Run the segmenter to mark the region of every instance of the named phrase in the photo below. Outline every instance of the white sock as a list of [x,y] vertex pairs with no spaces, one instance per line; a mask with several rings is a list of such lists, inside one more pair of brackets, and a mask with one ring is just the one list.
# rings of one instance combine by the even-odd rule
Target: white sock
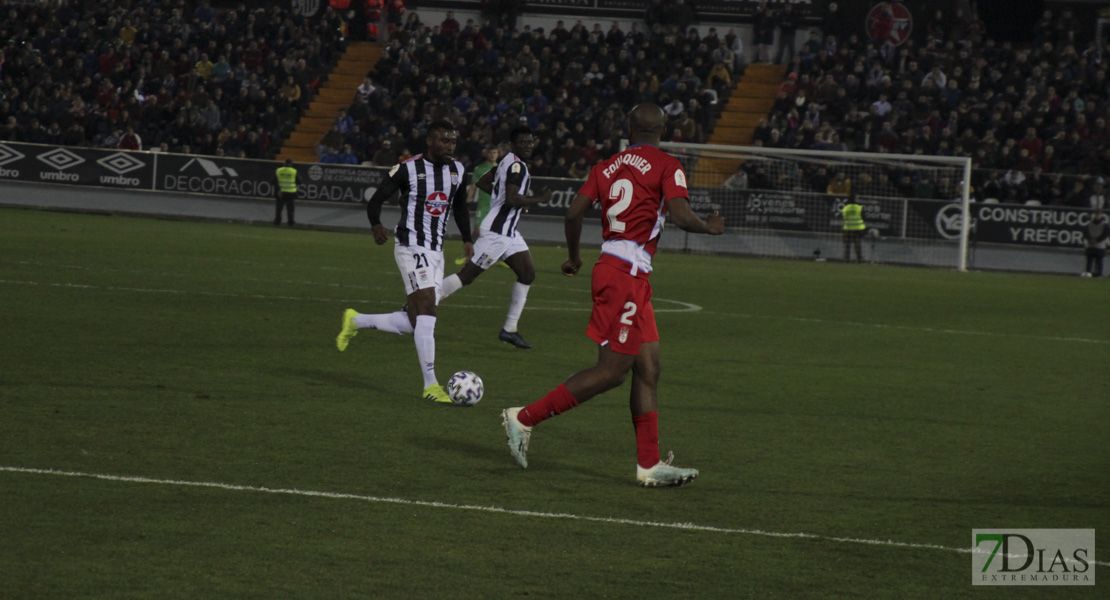
[[518,327],[518,323],[524,308],[530,286],[515,282],[512,289],[510,305],[504,327],[505,331],[510,332],[516,332]]
[[401,334],[409,334],[413,333],[413,327],[409,319],[408,314],[404,311],[384,314],[360,314],[355,317],[353,321],[358,328],[370,328],[392,333]]
[[416,319],[416,324],[414,334],[414,340],[422,370],[425,387],[438,383],[435,373],[435,344],[434,333],[436,321],[436,316],[420,315]]
[[453,274],[442,281],[440,292],[440,299],[446,298],[463,287],[461,280],[457,274]]

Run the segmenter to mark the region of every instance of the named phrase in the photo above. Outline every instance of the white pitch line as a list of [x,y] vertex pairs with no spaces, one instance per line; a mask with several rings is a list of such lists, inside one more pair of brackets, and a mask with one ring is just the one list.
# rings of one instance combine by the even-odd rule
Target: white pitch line
[[[0,472],[95,479],[106,481],[149,484],[212,489],[232,491],[392,504],[440,509],[449,509],[551,519],[560,519],[596,523],[714,533],[758,536],[785,539],[799,539],[912,549],[935,550],[968,554],[977,551],[970,548],[958,548],[932,544],[875,539],[830,536],[800,532],[777,532],[754,529],[731,528],[691,523],[647,521],[630,519],[512,509],[494,506],[469,505],[440,502],[323,491],[264,487],[211,482],[149,478],[137,476],[124,476],[96,473],[7,466],[0,466]],[[1090,561],[1095,565],[1108,566],[1106,562]]]
[[893,329],[924,332],[963,335],[973,335],[993,337],[1006,337],[1047,341],[1077,342],[1099,344],[1110,344],[1110,340],[1028,334],[992,332],[902,325],[821,319],[815,318],[763,315],[714,311],[705,311],[706,314],[715,314],[741,318],[772,320],[780,320],[804,323],[812,323],[886,329]]
[[[676,304],[681,308],[654,308],[656,313],[702,312],[706,314],[721,315],[732,317],[862,327],[948,334],[1008,338],[1061,342],[1073,342],[1095,344],[1110,344],[1110,340],[1085,338],[981,331],[834,320],[813,318],[749,314],[710,310],[705,312],[702,307],[696,304],[655,297],[652,301]],[[66,283],[50,283],[0,279],[0,284],[30,285],[67,288],[148,293],[156,293],[268,300],[284,300],[396,305],[397,299],[377,300],[290,296],[185,290],[104,286]],[[575,307],[531,306],[525,308],[529,311],[586,312],[592,309],[589,305]],[[504,309],[504,305],[469,304],[451,302],[452,307],[472,309]],[[318,284],[324,287],[335,287],[334,284]]]
[[[382,300],[352,299],[256,294],[248,294],[191,290],[181,290],[158,288],[144,288],[90,285],[84,284],[6,280],[0,279],[0,284],[40,286],[89,290],[98,290],[141,293],[187,295],[195,295],[212,297],[245,298],[263,300],[283,300],[373,304],[395,305],[399,303],[399,299]],[[680,301],[653,297],[653,302],[665,302],[679,305],[679,308],[655,308],[654,312],[659,313],[682,312],[696,312],[703,309],[698,305]],[[529,306],[524,309],[531,311],[587,312],[593,309],[588,305],[577,303],[575,307]],[[504,305],[484,305],[451,302],[452,307],[472,309],[505,309]],[[332,284],[319,284],[323,287],[332,287]]]

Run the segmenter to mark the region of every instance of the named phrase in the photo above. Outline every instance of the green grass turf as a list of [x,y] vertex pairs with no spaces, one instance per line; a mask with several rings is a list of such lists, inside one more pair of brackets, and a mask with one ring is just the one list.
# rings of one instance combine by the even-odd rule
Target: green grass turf
[[[155,479],[158,483],[0,470],[0,598],[1099,598],[1099,588],[972,588],[968,544],[972,528],[1097,528],[1099,556],[1105,560],[1110,512],[1108,280],[661,254],[652,277],[663,347],[660,425],[663,451],[676,450],[676,464],[699,467],[702,477],[683,489],[645,490],[633,484],[635,451],[624,386],[537,428],[526,471],[516,468],[505,447],[498,411],[534,400],[597,356],[584,331],[589,312],[589,276],[561,277],[562,249],[533,248],[538,273],[520,329],[537,348],[524,352],[497,341],[513,278],[497,267],[441,305],[437,332],[438,370],[443,381],[455,370],[473,369],[486,380],[486,398],[470,409],[425,404],[412,338],[363,330],[342,355],[333,346],[343,308],[388,313],[404,302],[391,250],[357,234],[0,209],[0,466]],[[337,497],[172,484],[171,480],[349,495]],[[717,530],[656,527],[646,523],[688,523]],[[911,545],[856,543],[856,538]]]

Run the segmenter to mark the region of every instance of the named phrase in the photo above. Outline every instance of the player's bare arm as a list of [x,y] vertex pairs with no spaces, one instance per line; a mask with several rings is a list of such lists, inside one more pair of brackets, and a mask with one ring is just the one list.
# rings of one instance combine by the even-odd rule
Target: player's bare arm
[[518,192],[518,187],[511,187],[506,194],[506,203],[515,207],[522,207],[550,201],[553,191],[546,187],[541,188],[538,193],[531,195],[525,195]]
[[688,198],[678,197],[667,200],[668,219],[681,229],[693,233],[706,233],[712,235],[721,235],[724,230],[724,220],[717,210],[704,220],[694,213],[690,207]]
[[580,254],[580,239],[584,217],[592,204],[592,200],[584,194],[579,193],[575,197],[565,216],[565,235],[567,243],[569,257],[562,265],[562,272],[567,276],[574,276],[580,269],[583,263]]

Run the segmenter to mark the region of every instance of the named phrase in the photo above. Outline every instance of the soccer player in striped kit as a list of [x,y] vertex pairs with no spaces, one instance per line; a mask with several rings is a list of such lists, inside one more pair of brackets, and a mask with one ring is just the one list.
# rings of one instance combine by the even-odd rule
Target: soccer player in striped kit
[[685,174],[679,161],[657,148],[666,123],[662,109],[651,102],[638,105],[628,114],[631,147],[596,165],[568,209],[565,226],[569,257],[562,265],[563,274],[574,277],[582,265],[579,247],[583,218],[594,201],[601,202],[603,248],[592,274],[593,309],[586,333],[599,346],[597,364],[574,374],[548,394],[527,406],[504,409],[502,416],[510,451],[519,466],[527,468],[527,450],[533,427],[621,384],[630,370],[632,374],[630,405],[637,449],[636,479],[641,486],[654,487],[683,485],[698,476],[697,469],[672,467],[671,458],[660,460],[657,419],[660,342],[651,301],[652,294],[649,276],[653,269],[652,260],[666,219],[688,232],[720,235],[724,230],[724,220],[717,212],[703,220],[691,210]]
[[380,220],[381,205],[400,191],[401,218],[394,230],[395,240],[394,255],[408,296],[404,310],[382,314],[361,314],[351,308],[344,312],[341,331],[336,340],[338,350],[343,352],[360,328],[368,328],[400,334],[412,334],[424,379],[423,398],[434,402],[451,403],[450,399],[435,375],[435,340],[436,310],[444,265],[443,248],[447,219],[452,213],[463,240],[466,257],[473,257],[473,247],[466,201],[465,167],[452,157],[457,141],[457,129],[449,121],[439,120],[430,124],[427,133],[427,152],[394,166],[368,203],[367,212],[376,244],[384,245],[390,236]]
[[531,129],[521,125],[510,132],[510,152],[503,157],[496,168],[489,171],[477,182],[477,186],[491,195],[489,211],[480,225],[480,234],[474,248],[474,254],[458,273],[444,279],[441,290],[443,299],[473,282],[479,275],[500,260],[509,266],[517,276],[511,294],[511,299],[505,324],[499,335],[500,340],[522,349],[533,348],[518,332],[518,323],[525,305],[529,288],[535,277],[535,267],[527,244],[516,228],[524,208],[529,205],[551,200],[551,191],[546,189],[535,195],[530,194],[530,176],[525,161],[531,157],[535,141]]

